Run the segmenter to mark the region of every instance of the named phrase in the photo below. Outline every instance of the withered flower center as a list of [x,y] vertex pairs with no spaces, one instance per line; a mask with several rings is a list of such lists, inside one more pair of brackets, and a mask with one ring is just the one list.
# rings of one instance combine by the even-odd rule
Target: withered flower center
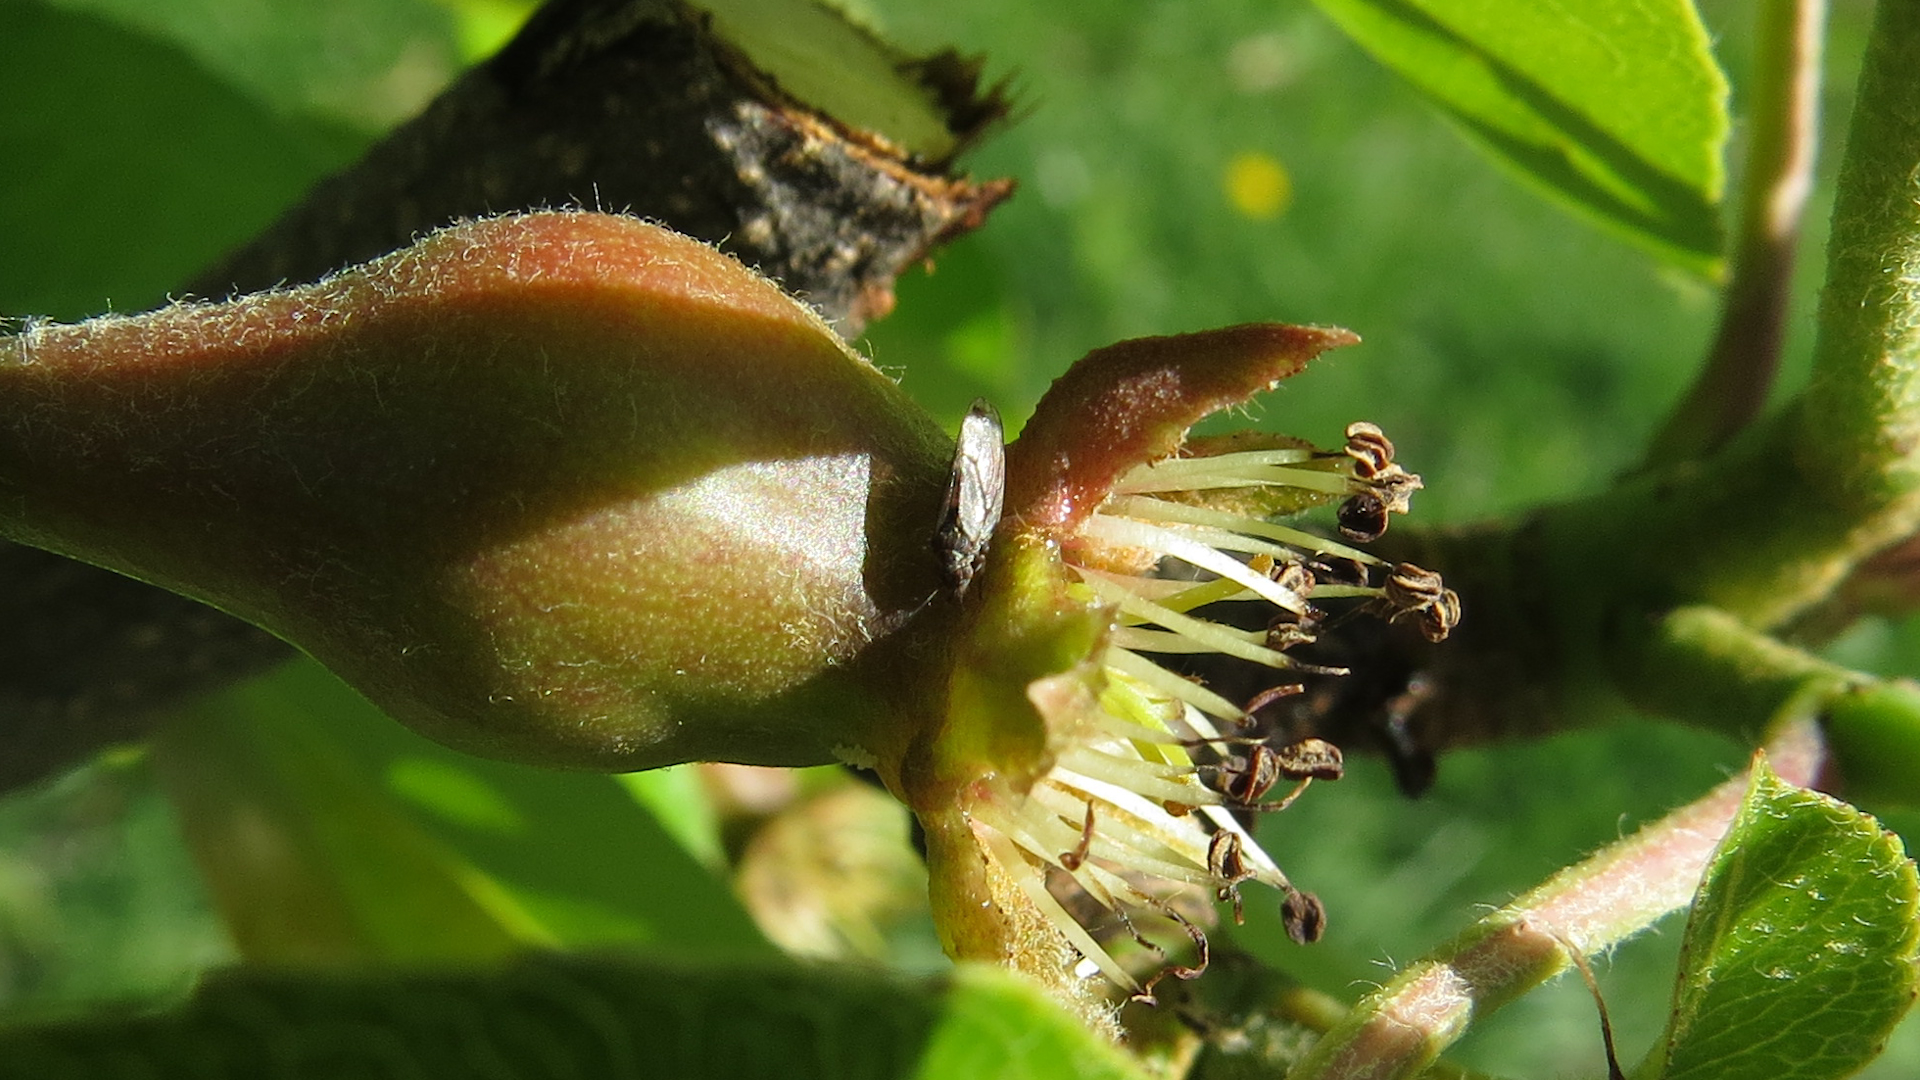
[[[1243,824],[1255,814],[1285,809],[1315,780],[1339,779],[1343,769],[1339,748],[1318,738],[1291,739],[1261,720],[1262,709],[1303,689],[1302,678],[1344,676],[1346,669],[1306,663],[1288,652],[1316,640],[1329,615],[1318,605],[1333,602],[1395,621],[1412,620],[1429,639],[1442,639],[1459,618],[1459,599],[1432,573],[1407,564],[1391,566],[1354,545],[1378,538],[1390,514],[1405,512],[1420,479],[1393,462],[1393,445],[1374,424],[1349,426],[1346,445],[1330,452],[1284,438],[1249,436],[1191,442],[1184,453],[1129,470],[1060,549],[1086,599],[1113,609],[1115,623],[1100,659],[1104,683],[1074,716],[1049,718],[1056,732],[1053,766],[1021,796],[985,801],[972,816],[982,842],[1083,957],[1083,975],[1098,972],[1145,1001],[1163,977],[1192,978],[1207,964],[1206,936],[1177,901],[1179,891],[1199,886],[1242,915],[1241,885],[1254,881],[1279,890],[1288,934],[1303,943],[1318,939],[1326,920],[1320,901],[1294,885]],[[1217,653],[1272,670],[1274,683],[1245,702],[1233,701],[1178,671],[1180,657]],[[1178,965],[1139,928],[1143,920],[1172,921],[1192,940],[1194,960]],[[1271,519],[1325,504],[1335,506],[1339,540]],[[1159,961],[1157,972],[1138,980],[1107,946],[1131,940]],[[1213,618],[1211,612],[1251,604],[1266,609],[1255,628]]]

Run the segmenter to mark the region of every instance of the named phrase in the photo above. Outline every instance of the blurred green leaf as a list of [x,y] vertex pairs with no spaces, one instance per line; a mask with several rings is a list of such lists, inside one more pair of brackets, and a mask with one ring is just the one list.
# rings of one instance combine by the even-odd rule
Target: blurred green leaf
[[1740,813],[1714,856],[1687,924],[1673,1010],[1666,1035],[1637,1074],[1640,1080],[1818,1080],[1851,1075],[1875,1056],[1916,995],[1915,952],[1920,948],[1915,869],[1897,837],[1848,804],[1783,782],[1761,763]]
[[434,0],[452,15],[461,56],[468,62],[478,61],[498,50],[516,33],[539,5],[537,0]]
[[139,755],[114,753],[69,775],[0,800],[0,862],[14,862],[0,877],[11,878],[12,888],[0,887],[0,1017],[65,1016],[83,1004],[107,1000],[123,1003],[178,1001],[204,968],[231,961],[234,952],[213,911],[176,826],[174,815]]
[[327,736],[318,717],[302,719],[275,699],[273,682],[221,695],[177,717],[154,746],[155,764],[180,817],[183,830],[242,957],[277,964],[344,964],[382,960],[410,962],[501,958],[538,932],[524,913],[505,903],[459,855],[436,843]]
[[275,1080],[325,1076],[447,1078],[647,1077],[804,1080],[1138,1080],[1145,1075],[1118,1050],[1032,987],[1001,971],[965,966],[944,980],[911,980],[849,969],[670,965],[629,960],[534,955],[503,970],[348,980],[238,972],[213,980],[181,1008],[155,1016],[0,1030],[0,1077],[138,1075],[159,1078],[202,1075],[217,1060],[229,1074]]
[[182,814],[184,828],[242,950],[250,960],[303,961],[486,959],[527,947],[631,943],[691,956],[766,956],[773,952],[728,889],[610,776],[540,770],[463,756],[413,736],[308,661],[216,697],[171,726],[156,746],[156,761]]
[[153,306],[193,273],[262,227],[321,174],[352,156],[356,142],[278,117],[215,80],[175,49],[97,18],[13,0],[0,6],[0,42],[5,42],[5,61],[0,67],[0,237],[0,315],[75,318],[105,310],[136,311]]
[[999,969],[977,965],[961,965],[949,981],[940,1016],[913,1076],[918,1080],[977,1080],[988,1076],[1004,1080],[1050,1080],[1054,1078],[1125,1080],[1144,1075],[1130,1059],[1024,978]]
[[615,777],[628,794],[648,810],[658,822],[689,854],[703,865],[717,872],[724,869],[726,860],[719,819],[703,787],[695,766],[690,764],[621,775]]
[[1709,50],[1707,36],[1689,0],[1566,0],[1553,4],[1516,4],[1499,0],[1315,0],[1321,8],[1377,59],[1409,80],[1492,153],[1561,198],[1673,262],[1704,273],[1718,273],[1722,243],[1717,207],[1723,186],[1722,148],[1728,134],[1727,83]]
[[913,65],[916,58],[886,42],[836,4],[813,0],[693,0],[693,6],[709,14],[717,34],[767,72],[784,92],[857,129],[879,133],[917,157],[936,161],[951,157],[958,148],[948,101],[937,89],[924,83]]
[[303,116],[375,135],[416,113],[471,58],[464,48],[496,43],[523,19],[531,0],[205,0],[35,0],[56,7],[97,17],[179,50],[209,74],[284,117]]

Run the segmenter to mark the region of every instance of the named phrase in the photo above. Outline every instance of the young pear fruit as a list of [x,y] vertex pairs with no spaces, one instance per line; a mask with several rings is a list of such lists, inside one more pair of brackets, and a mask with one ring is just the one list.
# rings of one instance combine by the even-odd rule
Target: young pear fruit
[[277,633],[317,658],[395,717],[438,740],[482,755],[592,769],[631,770],[696,759],[805,765],[860,745],[903,661],[892,635],[942,587],[929,539],[939,513],[953,443],[890,379],[848,348],[813,311],[713,247],[633,219],[590,213],[541,213],[465,223],[314,285],[68,325],[36,323],[0,341],[0,533],[199,598]]

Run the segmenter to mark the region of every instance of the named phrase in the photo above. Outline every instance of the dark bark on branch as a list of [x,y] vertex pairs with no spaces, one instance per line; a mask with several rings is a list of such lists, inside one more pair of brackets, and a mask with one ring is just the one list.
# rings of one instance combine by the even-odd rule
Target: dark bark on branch
[[[217,296],[314,278],[394,249],[426,230],[466,217],[537,207],[579,206],[640,215],[717,244],[811,302],[849,335],[891,308],[894,278],[938,243],[973,227],[1010,190],[1006,183],[976,184],[919,168],[877,138],[846,131],[787,98],[734,50],[708,32],[704,18],[669,0],[559,0],[541,11],[514,42],[469,74],[347,171],[326,181],[256,241],[192,283],[192,292]],[[991,109],[968,120],[977,127],[995,116]],[[933,69],[966,78],[950,62]]]
[[[462,77],[418,117],[320,185],[267,231],[186,287],[194,295],[217,297],[310,280],[405,245],[416,235],[459,219],[526,208],[578,206],[637,214],[717,244],[809,300],[848,335],[891,309],[894,278],[937,245],[972,228],[1010,191],[1010,184],[951,177],[940,163],[917,163],[877,136],[848,130],[792,100],[676,0],[554,0],[500,54]],[[83,759],[101,746],[138,737],[181,701],[267,669],[293,655],[290,647],[263,632],[185,598],[38,550],[0,545],[0,620],[9,638],[0,663],[0,791],[18,787]],[[945,106],[962,144],[1005,112],[995,96],[976,97],[971,67],[945,55],[914,68]]]

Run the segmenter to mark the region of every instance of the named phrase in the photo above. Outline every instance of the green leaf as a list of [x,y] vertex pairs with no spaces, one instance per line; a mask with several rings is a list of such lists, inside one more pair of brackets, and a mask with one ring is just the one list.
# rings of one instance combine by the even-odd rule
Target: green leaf
[[180,818],[183,832],[241,956],[277,964],[344,964],[378,959],[408,962],[502,958],[536,932],[526,915],[479,888],[485,883],[457,855],[438,844],[377,788],[316,722],[290,722],[269,687],[222,694],[174,719],[154,745],[154,763]]
[[1915,958],[1920,945],[1915,868],[1896,837],[1867,815],[1838,800],[1782,782],[1762,761],[1758,764],[1742,808],[1710,864],[1686,928],[1679,976],[1667,1032],[1638,1073],[1639,1080],[1812,1080],[1850,1075],[1872,1059],[1916,995]]
[[40,315],[69,319],[109,310],[138,311],[154,305],[193,273],[259,229],[329,168],[351,156],[352,143],[278,116],[209,77],[177,50],[92,17],[53,10],[34,3],[0,3],[0,42],[5,42],[5,62],[0,64],[0,237],[0,316]]
[[975,97],[972,74],[965,64],[948,58],[939,62],[914,57],[888,43],[837,5],[819,0],[694,0],[693,6],[708,14],[718,38],[741,52],[789,95],[848,126],[880,134],[919,159],[950,160],[988,123],[1003,116],[1006,106],[991,93],[985,101]]
[[1837,765],[1850,798],[1879,811],[1892,807],[1920,807],[1920,685],[1908,679],[1893,679],[1850,689],[1826,704],[1825,726],[1834,749]]
[[730,891],[611,776],[543,770],[468,757],[415,737],[309,661],[210,700],[167,729],[154,753],[186,832],[245,956],[256,961],[485,960],[530,946],[638,944],[686,955],[756,957],[773,953]]
[[374,135],[416,114],[460,69],[465,44],[495,44],[524,18],[527,0],[329,0],[323,5],[297,0],[37,0],[50,6],[92,15],[178,49],[209,74],[283,116],[312,117]]
[[706,794],[695,765],[686,764],[642,772],[622,774],[615,777],[629,795],[649,811],[663,828],[692,856],[704,866],[717,871],[727,864],[719,818]]
[[1143,1074],[1121,1051],[1091,1032],[1034,987],[998,970],[964,966],[944,980],[914,980],[849,969],[714,965],[681,966],[628,959],[532,956],[501,970],[345,979],[239,972],[213,980],[183,1005],[165,1014],[0,1030],[0,1077],[135,1075],[158,1078],[204,1075],[218,1061],[221,1074],[283,1080],[309,1076],[452,1078],[652,1077],[805,1080],[1141,1080]]
[[960,965],[947,985],[940,1016],[913,1075],[918,1080],[977,1080],[988,1076],[1001,1080],[1051,1080],[1058,1077],[1085,1080],[1127,1080],[1144,1075],[1135,1064],[1111,1044],[1091,1032],[1081,1021],[1024,978],[998,968],[979,965]]
[[1718,273],[1722,246],[1718,209],[1723,183],[1722,149],[1728,130],[1726,79],[1710,54],[1707,36],[1689,0],[1565,0],[1552,4],[1516,4],[1502,0],[1315,0],[1363,48],[1418,87],[1488,151],[1555,195],[1670,261],[1703,273]]

